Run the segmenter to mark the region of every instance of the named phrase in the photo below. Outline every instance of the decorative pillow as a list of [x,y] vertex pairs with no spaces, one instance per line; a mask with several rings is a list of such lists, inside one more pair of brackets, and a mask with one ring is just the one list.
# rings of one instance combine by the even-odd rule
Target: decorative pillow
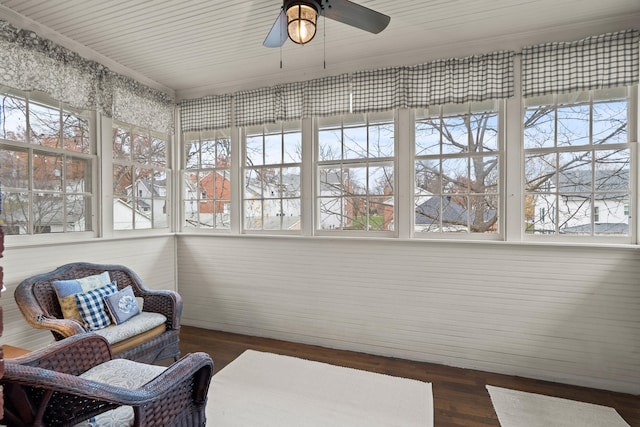
[[86,292],[106,285],[111,282],[108,271],[103,273],[78,279],[62,280],[51,281],[58,298],[64,318],[74,320],[82,324],[84,323],[78,310],[75,295],[78,293]]
[[123,323],[140,312],[140,310],[131,286],[128,286],[114,294],[107,296],[104,300],[112,319],[115,324],[119,324]]
[[108,285],[82,293],[75,294],[78,309],[85,324],[87,329],[91,331],[101,329],[109,325],[111,321],[105,310],[104,298],[117,292],[117,283],[114,281]]

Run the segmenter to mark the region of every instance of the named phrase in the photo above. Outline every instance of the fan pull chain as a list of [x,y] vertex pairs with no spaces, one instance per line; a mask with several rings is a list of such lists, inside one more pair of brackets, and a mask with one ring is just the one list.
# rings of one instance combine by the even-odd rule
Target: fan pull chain
[[326,19],[323,15],[323,67],[326,71]]

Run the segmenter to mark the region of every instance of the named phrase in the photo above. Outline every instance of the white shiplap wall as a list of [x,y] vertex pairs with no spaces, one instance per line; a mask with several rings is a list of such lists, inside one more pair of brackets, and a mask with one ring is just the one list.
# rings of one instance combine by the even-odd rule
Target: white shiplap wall
[[636,248],[612,247],[589,247],[515,244],[315,238],[211,237],[212,236],[178,236],[178,277],[185,304],[182,323],[199,327],[275,338],[568,383],[631,393],[640,395],[640,254]]
[[18,346],[32,350],[43,347],[54,340],[49,331],[33,329],[27,324],[15,303],[13,296],[16,286],[27,277],[47,272],[67,263],[81,261],[109,264],[121,264],[127,266],[137,273],[147,287],[155,289],[175,289],[176,284],[175,253],[175,236],[168,236],[121,240],[97,240],[80,243],[18,247],[6,244],[4,255],[0,262],[4,269],[4,281],[7,288],[0,301],[3,311],[4,330],[0,339],[0,343]]

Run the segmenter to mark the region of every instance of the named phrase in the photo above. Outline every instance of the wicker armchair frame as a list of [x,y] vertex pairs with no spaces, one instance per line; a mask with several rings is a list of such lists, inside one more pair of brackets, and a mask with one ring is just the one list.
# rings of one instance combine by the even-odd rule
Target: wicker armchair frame
[[5,360],[5,372],[0,381],[4,389],[5,411],[1,424],[11,427],[32,426],[72,426],[108,410],[124,405],[134,407],[134,426],[204,426],[206,422],[206,406],[208,389],[213,371],[213,362],[207,353],[189,353],[142,387],[132,390],[86,379],[76,376],[91,368],[112,359],[109,343],[102,337],[93,333],[76,335],[54,343],[47,347],[19,358]]
[[27,278],[19,284],[14,293],[15,300],[26,321],[34,328],[50,330],[56,341],[75,335],[89,332],[75,320],[64,319],[56,294],[51,282],[57,280],[76,279],[108,271],[112,280],[116,280],[119,290],[131,285],[135,296],[144,298],[143,311],[163,314],[167,319],[165,332],[158,336],[113,356],[146,363],[150,363],[169,358],[178,359],[180,355],[179,344],[180,320],[182,309],[182,299],[178,293],[170,290],[151,290],[145,287],[139,277],[130,269],[121,265],[98,264],[83,262],[77,262],[64,265],[50,272]]

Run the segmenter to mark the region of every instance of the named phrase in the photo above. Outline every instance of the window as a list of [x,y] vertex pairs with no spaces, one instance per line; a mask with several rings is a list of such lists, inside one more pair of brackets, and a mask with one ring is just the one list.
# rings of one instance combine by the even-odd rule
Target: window
[[318,231],[336,232],[343,231],[374,232],[394,232],[395,210],[395,196],[394,183],[395,141],[393,112],[372,114],[322,118],[318,120],[317,173],[317,188],[316,193],[318,214],[316,227]]
[[[532,235],[597,236],[629,236],[630,171],[631,157],[628,130],[628,103],[630,88],[615,88],[606,90],[589,91],[527,99],[524,120],[525,184],[524,206],[526,233]],[[543,212],[543,207],[550,214],[535,216],[533,212]]]
[[136,128],[129,125],[114,123],[113,134],[113,230],[151,229],[156,228],[168,228],[168,204],[167,135]]
[[91,144],[90,117],[88,112],[72,109],[39,95],[21,96],[10,94],[0,94],[0,181],[3,185],[2,190],[3,207],[2,218],[6,225],[5,234],[39,234],[93,231],[93,202],[92,163],[95,157]]
[[183,214],[185,228],[219,229],[230,229],[231,171],[231,143],[229,129],[206,133],[195,133],[186,135],[184,149],[184,209]]
[[245,157],[242,199],[243,203],[243,227],[245,231],[258,231],[262,230],[281,231],[287,230],[294,231],[301,231],[301,180],[302,140],[301,125],[299,121],[245,128],[244,149]]
[[480,104],[465,104],[436,107],[416,112],[414,174],[415,180],[414,203],[415,208],[414,235],[422,235],[450,233],[469,233],[497,236],[500,232],[500,188],[499,184],[501,157],[498,108],[495,102],[491,101]]

